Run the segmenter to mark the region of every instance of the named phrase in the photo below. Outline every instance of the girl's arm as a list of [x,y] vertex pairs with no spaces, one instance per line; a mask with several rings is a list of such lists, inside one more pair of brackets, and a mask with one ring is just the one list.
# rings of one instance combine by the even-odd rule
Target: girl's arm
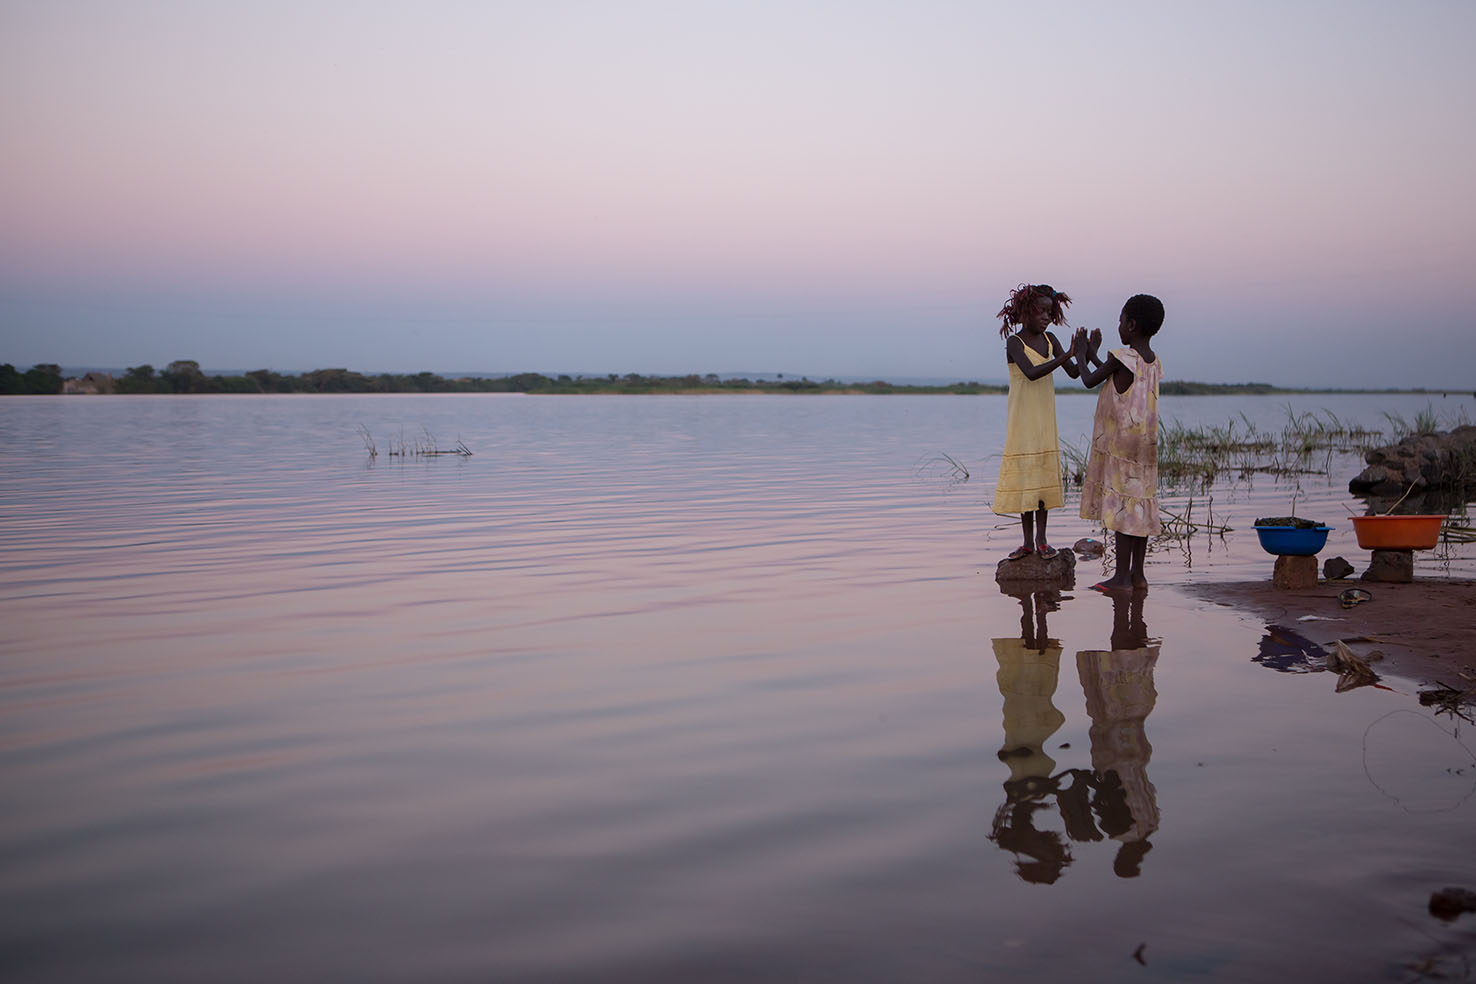
[[1071,349],[1063,348],[1052,333],[1046,332],[1047,336],[1058,350],[1063,353],[1061,366],[1065,371],[1067,375],[1074,379],[1079,377],[1080,371],[1077,361],[1079,349],[1076,339],[1073,335]]
[[1134,379],[1134,372],[1119,361],[1113,353],[1109,352],[1106,361],[1089,370],[1083,371],[1082,382],[1088,388],[1093,388],[1111,376],[1117,393],[1124,393],[1130,388]]
[[1077,364],[1080,371],[1085,372],[1088,365],[1101,366],[1102,362],[1097,352],[1102,339],[1101,329],[1093,329],[1089,335],[1084,327],[1077,330],[1075,336],[1075,343],[1077,354]]
[[1103,362],[1098,355],[1098,350],[1102,340],[1102,333],[1100,329],[1093,329],[1088,336],[1081,347],[1088,350],[1089,357],[1094,365],[1100,366]]
[[1092,388],[1099,384],[1104,376],[1106,363],[1101,360],[1097,351],[1102,338],[1100,330],[1093,330],[1089,336],[1085,328],[1080,328],[1076,334],[1077,366],[1083,382],[1087,388]]
[[[1100,366],[1101,362],[1097,355],[1096,346],[1088,335],[1085,328],[1078,328],[1074,334],[1073,340],[1076,353],[1076,366],[1077,372],[1072,375],[1083,378],[1089,369],[1089,363]],[[1096,341],[1100,342],[1100,335],[1098,331]]]
[[[1032,364],[1024,351],[1024,343],[1017,334],[1010,336],[1007,342],[1007,361],[1017,366],[1028,380],[1036,380],[1049,374],[1066,363],[1074,357],[1075,349],[1075,338],[1070,349],[1062,350],[1058,356],[1038,366]],[[1057,341],[1056,348],[1061,348]]]

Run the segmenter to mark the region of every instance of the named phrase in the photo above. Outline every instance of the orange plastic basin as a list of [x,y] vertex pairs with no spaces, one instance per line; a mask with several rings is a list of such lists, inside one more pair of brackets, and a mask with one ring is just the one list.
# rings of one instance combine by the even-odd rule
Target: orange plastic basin
[[1403,550],[1432,548],[1437,544],[1442,524],[1446,517],[1442,515],[1379,515],[1351,517],[1359,547],[1365,549],[1396,549]]

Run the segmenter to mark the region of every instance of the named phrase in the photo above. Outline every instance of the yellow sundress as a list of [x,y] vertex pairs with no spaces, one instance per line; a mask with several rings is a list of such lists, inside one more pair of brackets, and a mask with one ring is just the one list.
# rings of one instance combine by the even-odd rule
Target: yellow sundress
[[[1064,506],[1055,402],[1054,372],[1030,381],[1012,359],[1009,364],[1009,386],[1006,439],[992,507],[993,512],[1000,515],[1016,515],[1041,508],[1052,509]],[[1038,366],[1056,357],[1058,349],[1047,335],[1048,355],[1041,355],[1028,345],[1022,346],[1031,363]]]
[[1158,399],[1163,360],[1147,363],[1129,346],[1110,352],[1135,375],[1127,392],[1119,393],[1110,377],[1103,383],[1094,417],[1092,443],[1082,489],[1080,515],[1083,519],[1100,520],[1106,529],[1134,536],[1155,536],[1162,530],[1156,498],[1157,478]]

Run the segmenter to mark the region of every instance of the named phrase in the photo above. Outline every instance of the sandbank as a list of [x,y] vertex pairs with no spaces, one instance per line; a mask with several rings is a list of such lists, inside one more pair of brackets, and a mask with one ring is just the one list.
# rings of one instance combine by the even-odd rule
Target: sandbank
[[[1441,683],[1466,691],[1476,686],[1476,580],[1437,579],[1398,583],[1369,582],[1355,579],[1324,581],[1307,590],[1280,590],[1268,580],[1174,586],[1177,591],[1264,619],[1266,623],[1294,628],[1298,634],[1330,650],[1335,641],[1361,639],[1356,652],[1381,651],[1385,656],[1371,667],[1382,676],[1394,676],[1422,685]],[[1338,599],[1339,592],[1353,586],[1371,592],[1373,599],[1344,610]]]

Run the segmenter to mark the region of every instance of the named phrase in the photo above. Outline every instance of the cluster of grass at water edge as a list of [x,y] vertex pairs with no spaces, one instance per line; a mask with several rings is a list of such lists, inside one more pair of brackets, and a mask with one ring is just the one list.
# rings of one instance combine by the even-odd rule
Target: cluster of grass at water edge
[[[1201,532],[1222,537],[1232,529],[1213,517],[1213,496],[1202,499],[1203,517],[1196,517],[1196,495],[1205,494],[1223,478],[1244,478],[1257,473],[1294,479],[1307,474],[1329,474],[1334,454],[1363,453],[1386,440],[1384,431],[1349,425],[1327,410],[1296,413],[1288,403],[1285,422],[1277,429],[1258,428],[1244,413],[1222,425],[1187,426],[1171,419],[1160,425],[1158,453],[1159,491],[1190,495],[1179,511],[1160,502],[1163,525],[1162,539],[1181,540]],[[1084,482],[1088,452],[1064,441],[1061,450],[1062,480],[1067,487],[1078,487]],[[1435,421],[1433,411],[1416,419],[1419,426],[1429,426]],[[1406,430],[1410,425],[1389,417],[1393,429]]]
[[1225,425],[1186,426],[1172,419],[1160,427],[1158,458],[1160,485],[1172,489],[1208,490],[1223,474],[1242,477],[1257,473],[1277,475],[1328,474],[1334,454],[1363,453],[1386,439],[1382,431],[1347,424],[1327,410],[1296,413],[1288,404],[1286,422],[1278,429],[1260,429],[1244,415],[1228,420]]
[[1425,409],[1417,412],[1412,420],[1406,419],[1401,413],[1385,411],[1383,416],[1390,426],[1392,441],[1397,442],[1411,436],[1428,435],[1462,426],[1469,426],[1471,422],[1463,407],[1448,424],[1442,421],[1432,405],[1427,405]]
[[[1413,435],[1439,432],[1443,425],[1432,407],[1418,413],[1413,421],[1385,412],[1390,432],[1348,425],[1327,410],[1295,413],[1288,403],[1286,422],[1277,430],[1258,429],[1243,413],[1222,426],[1206,425],[1187,427],[1171,420],[1160,428],[1159,459],[1159,491],[1189,494],[1183,505],[1171,507],[1160,497],[1162,531],[1156,541],[1185,541],[1199,532],[1222,538],[1234,529],[1214,517],[1212,494],[1196,501],[1196,495],[1208,493],[1218,480],[1264,473],[1293,480],[1292,515],[1299,495],[1301,474],[1328,474],[1334,454],[1363,454],[1371,448]],[[1083,485],[1089,451],[1061,441],[1060,456],[1063,487],[1070,489]],[[918,467],[919,474],[932,470],[944,471],[951,484],[969,480],[968,470],[950,455],[939,454]],[[1476,527],[1448,519],[1441,530],[1444,544],[1476,542]],[[1462,412],[1449,428],[1469,423]]]
[[[1346,425],[1328,410],[1297,414],[1287,407],[1288,421],[1278,430],[1261,430],[1243,415],[1222,425],[1187,426],[1171,419],[1160,426],[1158,453],[1159,488],[1174,491],[1206,491],[1224,474],[1241,477],[1255,473],[1280,475],[1327,474],[1334,453],[1362,453],[1385,439],[1382,431]],[[1062,479],[1067,486],[1078,486],[1084,481],[1088,452],[1066,442],[1061,447]]]

